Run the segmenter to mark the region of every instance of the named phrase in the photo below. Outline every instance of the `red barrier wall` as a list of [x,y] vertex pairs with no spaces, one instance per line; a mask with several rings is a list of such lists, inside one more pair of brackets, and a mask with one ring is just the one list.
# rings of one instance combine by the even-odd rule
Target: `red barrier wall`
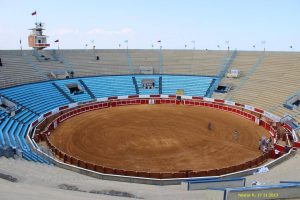
[[[221,175],[243,170],[257,166],[266,161],[269,157],[273,159],[274,155],[273,151],[268,154],[266,154],[247,162],[239,165],[205,171],[194,171],[188,170],[174,173],[166,172],[141,172],[119,169],[115,169],[103,166],[95,165],[69,156],[62,152],[52,145],[47,136],[48,131],[54,128],[54,122],[59,123],[67,119],[85,112],[110,107],[139,104],[148,104],[150,99],[134,99],[138,96],[130,96],[129,99],[123,99],[121,100],[116,97],[110,97],[108,102],[99,102],[81,106],[82,107],[75,108],[61,115],[47,125],[46,130],[42,135],[36,135],[35,138],[38,141],[44,138],[49,147],[54,153],[57,156],[66,163],[102,173],[142,177],[162,179],[165,178],[174,178],[195,177],[214,176]],[[160,95],[154,95],[156,105],[157,104],[180,104],[180,103],[191,106],[205,106],[226,111],[235,113],[254,122],[257,117],[250,111],[241,107],[245,105],[235,103],[236,107],[229,105],[224,105],[224,100],[215,100],[215,102],[205,102],[202,97],[192,97],[192,99],[188,99],[181,101],[175,100],[176,96],[170,96],[166,99],[160,99]],[[259,125],[274,133],[276,132],[270,125],[270,123],[261,120]],[[275,148],[284,151],[284,147],[275,144]],[[295,142],[295,146],[300,147],[300,142]],[[263,113],[263,111],[259,109],[255,109],[256,112]],[[65,106],[60,108],[65,109]]]

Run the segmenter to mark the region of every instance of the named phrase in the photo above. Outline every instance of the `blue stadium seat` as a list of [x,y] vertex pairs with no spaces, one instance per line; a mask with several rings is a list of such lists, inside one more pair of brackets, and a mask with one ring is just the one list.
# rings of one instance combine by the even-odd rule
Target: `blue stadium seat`
[[17,147],[17,143],[15,137],[15,135],[14,134],[18,126],[19,125],[17,121],[14,121],[13,125],[10,129],[9,131],[9,135],[11,139],[12,147],[16,147],[15,148]]
[[0,125],[0,141],[1,143],[0,144],[2,147],[6,145],[4,136],[3,131],[3,130],[9,121],[9,118],[5,118],[4,120]]
[[212,77],[208,77],[190,76],[182,76],[164,75],[162,78],[162,86],[163,84],[162,93],[165,94],[176,94],[176,90],[178,89],[182,89],[184,90],[184,94],[190,96],[205,96],[206,92],[208,89],[213,79]]
[[97,77],[87,78],[82,79],[85,83],[90,89],[97,98],[107,97],[112,96],[117,96],[132,95],[136,94],[136,92],[132,81],[132,77],[130,76],[105,76],[101,77]]
[[15,145],[22,149],[22,144],[20,143],[22,143],[19,137],[17,137],[20,133],[23,127],[24,126],[20,123],[18,123],[16,130],[14,134],[16,139],[17,145]]
[[12,144],[10,138],[8,134],[8,131],[12,126],[14,122],[14,120],[10,118],[2,130],[4,137],[5,142],[6,140],[6,145],[12,146]]
[[43,82],[45,83],[29,84],[25,85],[1,90],[1,93],[12,99],[21,105],[22,105],[38,113],[43,113],[55,108],[60,105],[65,105],[69,103],[67,99],[55,89],[53,85],[49,82]]

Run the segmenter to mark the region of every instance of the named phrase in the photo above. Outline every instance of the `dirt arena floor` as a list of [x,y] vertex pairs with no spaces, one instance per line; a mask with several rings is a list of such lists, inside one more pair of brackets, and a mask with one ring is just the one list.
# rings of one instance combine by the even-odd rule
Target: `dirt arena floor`
[[[51,142],[57,147],[70,155],[92,163],[110,167],[129,170],[156,172],[176,172],[182,170],[207,170],[240,164],[258,157],[261,153],[258,149],[258,140],[263,135],[269,137],[269,133],[265,130],[254,123],[235,114],[210,108],[178,105],[131,105],[133,106],[118,107],[99,110],[85,113],[70,119],[64,122],[54,131],[50,137]],[[211,131],[207,126],[211,122]],[[238,131],[237,137],[233,132]]]

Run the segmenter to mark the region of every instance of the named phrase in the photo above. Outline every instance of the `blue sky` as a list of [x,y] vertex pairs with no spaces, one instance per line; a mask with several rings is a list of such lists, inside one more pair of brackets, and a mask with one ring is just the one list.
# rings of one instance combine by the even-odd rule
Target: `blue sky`
[[[24,50],[28,48],[27,37],[30,32],[28,29],[33,27],[36,18],[30,14],[36,10],[38,21],[45,22],[51,48],[58,48],[53,40],[60,39],[60,48],[69,49],[84,49],[86,44],[92,46],[91,41],[94,40],[94,45],[99,49],[112,49],[126,47],[124,41],[128,39],[129,49],[144,49],[158,48],[157,40],[161,40],[164,49],[181,49],[194,47],[191,41],[196,41],[196,49],[218,49],[217,45],[220,45],[220,50],[225,48],[225,41],[229,41],[229,47],[241,50],[253,50],[253,44],[259,50],[263,49],[262,41],[266,41],[266,49],[277,51],[300,51],[300,0],[294,0],[180,0],[87,0],[83,1],[59,0],[48,1],[44,0],[0,0],[0,49],[18,49],[21,37]],[[288,48],[292,45],[293,49]]]

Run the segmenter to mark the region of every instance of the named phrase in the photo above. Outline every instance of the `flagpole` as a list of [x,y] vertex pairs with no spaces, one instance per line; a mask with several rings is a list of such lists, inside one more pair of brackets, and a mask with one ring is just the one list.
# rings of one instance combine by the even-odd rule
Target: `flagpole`
[[22,52],[22,42],[20,38],[20,44],[21,54]]

